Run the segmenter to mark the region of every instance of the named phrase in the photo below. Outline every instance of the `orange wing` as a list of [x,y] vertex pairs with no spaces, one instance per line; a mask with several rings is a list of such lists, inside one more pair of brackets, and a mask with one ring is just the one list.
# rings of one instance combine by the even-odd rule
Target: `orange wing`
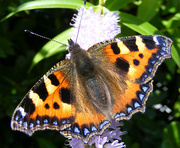
[[59,63],[55,66],[42,77],[25,96],[14,112],[12,117],[11,126],[13,130],[21,131],[31,136],[35,131],[47,129],[57,130],[66,137],[71,138],[72,136],[80,138],[87,142],[92,135],[97,134],[101,134],[111,123],[111,117],[116,120],[129,119],[136,111],[145,112],[145,103],[152,89],[152,82],[151,80],[157,69],[164,59],[171,57],[170,53],[170,49],[172,42],[169,38],[162,36],[154,35],[156,36],[138,36],[116,39],[99,43],[90,48],[87,53],[95,64],[95,68],[94,75],[85,80],[77,75],[75,67],[73,67],[74,61],[65,60]]
[[103,69],[110,72],[113,77],[119,77],[123,83],[118,84],[125,86],[124,91],[117,92],[117,96],[114,97],[115,102],[113,106],[113,115],[114,119],[118,121],[121,120],[126,119],[126,120],[130,119],[133,114],[137,112],[145,112],[145,104],[153,87],[152,82],[152,78],[153,78],[158,67],[164,60],[171,57],[170,49],[172,44],[172,40],[164,36],[157,35],[148,36],[134,36],[115,39],[108,41],[103,42],[96,44],[89,49],[92,57],[95,57],[96,61],[98,61]]
[[118,39],[114,39],[111,44],[103,48],[105,55],[108,55],[108,61],[114,63],[119,71],[120,74],[127,78],[127,79],[136,83],[143,84],[151,80],[157,70],[158,66],[166,59],[171,57],[170,48],[171,50],[172,40],[164,36],[156,35],[152,35],[154,36],[141,36],[127,37]]
[[[38,130],[49,129],[61,130],[70,126],[71,125],[71,121],[73,117],[72,113],[75,112],[75,107],[70,104],[68,104],[67,95],[70,95],[70,94],[69,87],[69,81],[67,81],[66,76],[70,74],[71,73],[68,73],[70,69],[70,63],[66,60],[65,60],[55,66],[42,77],[30,90],[26,95],[21,102],[17,107],[13,114],[11,124],[12,129],[15,130],[21,131],[29,135],[31,135],[36,131]],[[69,97],[68,99],[72,97],[70,96]]]
[[106,127],[110,125],[110,121],[107,121],[105,117],[94,109],[85,97],[86,96],[86,90],[76,82],[77,80],[77,76],[73,74],[73,69],[71,64],[68,59],[59,63],[51,69],[33,86],[20,103],[15,110],[12,117],[11,124],[11,129],[23,132],[31,136],[35,131],[40,130],[48,129],[60,131],[60,133],[67,137],[71,138],[73,136],[82,138],[86,143],[90,137],[95,134],[103,131]]

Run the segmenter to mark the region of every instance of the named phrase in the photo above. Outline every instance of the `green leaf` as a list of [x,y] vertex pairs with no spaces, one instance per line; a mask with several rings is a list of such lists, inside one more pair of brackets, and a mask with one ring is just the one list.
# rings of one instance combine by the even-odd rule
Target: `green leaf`
[[52,140],[49,140],[41,138],[37,138],[37,141],[40,148],[57,148],[55,144],[52,144],[54,143],[50,141]]
[[167,20],[162,20],[162,23],[166,28],[171,29],[176,28],[174,27],[179,27],[180,25],[180,21],[179,23],[180,19],[180,13],[176,13],[174,16]]
[[[180,96],[179,94],[179,98],[174,105],[174,117],[179,118],[180,118]],[[180,87],[178,88],[180,89]],[[178,91],[180,92],[180,90]]]
[[180,69],[180,57],[177,51],[177,50],[174,45],[171,47],[171,51],[172,57],[175,62]]
[[161,3],[162,1],[160,0],[142,0],[142,2],[139,6],[138,8],[138,12],[137,14],[138,18],[139,18],[145,21],[149,21],[158,13],[159,9],[160,5],[161,7]]
[[158,29],[149,23],[145,21],[143,21],[135,16],[133,16],[133,15],[122,12],[120,12],[121,23],[129,28],[130,28],[135,31],[139,33],[140,34],[145,35],[158,34],[162,34]]
[[[79,7],[83,5],[83,1],[81,0],[50,0],[52,1],[44,0],[39,0],[37,1],[32,1],[25,3],[21,5],[14,11],[9,14],[4,18],[0,21],[5,21],[3,20],[7,19],[17,13],[22,11],[29,10],[37,9],[56,8],[62,8],[77,9]],[[86,7],[89,8],[90,6],[94,6],[90,3],[86,3]]]
[[173,122],[164,129],[163,139],[162,146],[164,148],[176,148],[180,147],[180,123],[175,121]]
[[162,20],[162,23],[165,27],[168,33],[173,37],[174,43],[175,46],[172,46],[172,56],[178,67],[180,68],[180,50],[178,53],[178,49],[180,49],[180,37],[179,39],[180,35],[179,36],[180,32],[180,29],[179,31],[180,24],[179,19],[180,21],[180,13],[177,13],[169,19],[167,20]]
[[68,29],[58,35],[51,40],[59,41],[60,42],[64,44],[55,43],[57,42],[50,41],[43,46],[40,50],[35,56],[33,59],[32,63],[29,70],[30,71],[34,66],[35,65],[39,62],[45,58],[47,58],[58,53],[62,53],[64,50],[65,52],[66,46],[62,45],[67,43],[68,36],[69,38],[69,33],[71,29]]
[[118,10],[122,8],[129,3],[135,1],[133,0],[112,0],[114,1],[111,0],[107,0],[105,4],[105,7],[110,10],[114,10],[112,11],[117,10]]

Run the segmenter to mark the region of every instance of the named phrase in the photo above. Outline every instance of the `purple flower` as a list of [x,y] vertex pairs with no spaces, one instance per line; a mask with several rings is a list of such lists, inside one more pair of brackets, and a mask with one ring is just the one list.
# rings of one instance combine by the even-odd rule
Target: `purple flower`
[[[118,34],[121,32],[120,27],[119,25],[118,27],[119,17],[117,14],[118,13],[112,13],[108,12],[104,14],[101,15],[95,12],[94,11],[92,7],[90,7],[90,10],[87,10],[83,7],[82,7],[78,9],[78,14],[74,14],[74,18],[73,16],[72,21],[73,23],[69,24],[73,26],[71,33],[70,31],[70,36],[71,38],[74,42],[79,44],[82,49],[86,50],[93,45],[99,42],[112,39]],[[69,59],[70,58],[70,54],[69,54],[65,57]],[[82,17],[81,25],[80,23],[81,17]],[[80,29],[79,26],[79,24],[80,25]],[[82,15],[83,12],[83,17]],[[84,13],[83,11],[84,9]]]
[[125,132],[121,132],[120,130],[120,126],[123,126],[123,123],[117,122],[116,123],[113,119],[111,122],[111,124],[109,128],[110,129],[112,130],[110,132],[107,128],[102,135],[102,137],[109,137],[107,138],[111,141],[109,142],[113,142],[114,140],[114,139],[122,141],[120,140],[122,140],[120,136],[123,135],[127,134],[126,130]]
[[102,135],[101,136],[97,135],[95,135],[89,140],[87,144],[86,144],[80,139],[79,139],[72,137],[71,141],[70,139],[69,142],[69,146],[71,146],[73,148],[88,148],[92,147],[99,148],[124,148],[127,146],[123,144],[125,143],[123,142],[118,142],[121,141],[121,136],[125,134],[126,134],[126,132],[122,132],[121,133],[119,125],[120,126],[124,125],[123,124],[118,122],[112,121],[112,123],[110,127],[109,127],[111,130],[106,129]]
[[[119,17],[118,16],[116,13],[108,13],[101,15],[95,12],[94,11],[92,7],[90,7],[90,10],[86,10],[84,7],[80,7],[82,8],[78,9],[78,13],[76,16],[76,13],[72,19],[72,20],[75,23],[71,24],[74,28],[73,27],[71,34],[70,32],[70,36],[75,43],[77,39],[77,42],[81,47],[82,48],[86,50],[93,45],[99,42],[107,40],[112,39],[118,34],[120,33],[120,26],[118,26]],[[78,34],[79,24],[80,26],[79,34]],[[81,24],[80,25],[81,16],[82,18]],[[83,9],[84,10],[84,14],[83,11]],[[83,16],[82,15],[83,12]]]
[[126,148],[126,145],[124,145],[124,142],[118,143],[118,140],[115,140],[114,142],[104,145],[104,148]]
[[73,148],[84,148],[85,146],[84,142],[80,139],[75,138],[71,138],[73,139],[69,140],[69,144],[67,144]]
[[104,145],[107,141],[108,143],[108,141],[107,137],[102,138],[99,136],[94,136],[92,140],[89,141],[89,146],[95,145],[96,148],[103,148]]

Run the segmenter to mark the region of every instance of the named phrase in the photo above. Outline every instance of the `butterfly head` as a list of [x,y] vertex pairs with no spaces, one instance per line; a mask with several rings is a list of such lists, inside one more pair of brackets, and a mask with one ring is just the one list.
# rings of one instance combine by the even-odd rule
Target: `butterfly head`
[[80,50],[81,50],[80,46],[71,39],[68,39],[68,43],[69,47],[68,51],[71,53],[75,53],[79,51]]

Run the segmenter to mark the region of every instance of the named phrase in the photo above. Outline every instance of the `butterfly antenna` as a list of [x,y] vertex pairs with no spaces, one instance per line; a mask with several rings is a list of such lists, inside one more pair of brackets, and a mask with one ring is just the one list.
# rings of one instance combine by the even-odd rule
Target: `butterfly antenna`
[[38,34],[31,31],[25,29],[24,32],[26,32],[39,37],[52,41],[66,46],[66,44],[64,44],[55,40],[52,39]]
[[82,18],[83,16],[86,3],[86,0],[84,0],[84,8],[82,12],[82,14],[78,28],[77,37],[76,38],[76,42],[74,43],[77,43],[79,33],[81,24]]

